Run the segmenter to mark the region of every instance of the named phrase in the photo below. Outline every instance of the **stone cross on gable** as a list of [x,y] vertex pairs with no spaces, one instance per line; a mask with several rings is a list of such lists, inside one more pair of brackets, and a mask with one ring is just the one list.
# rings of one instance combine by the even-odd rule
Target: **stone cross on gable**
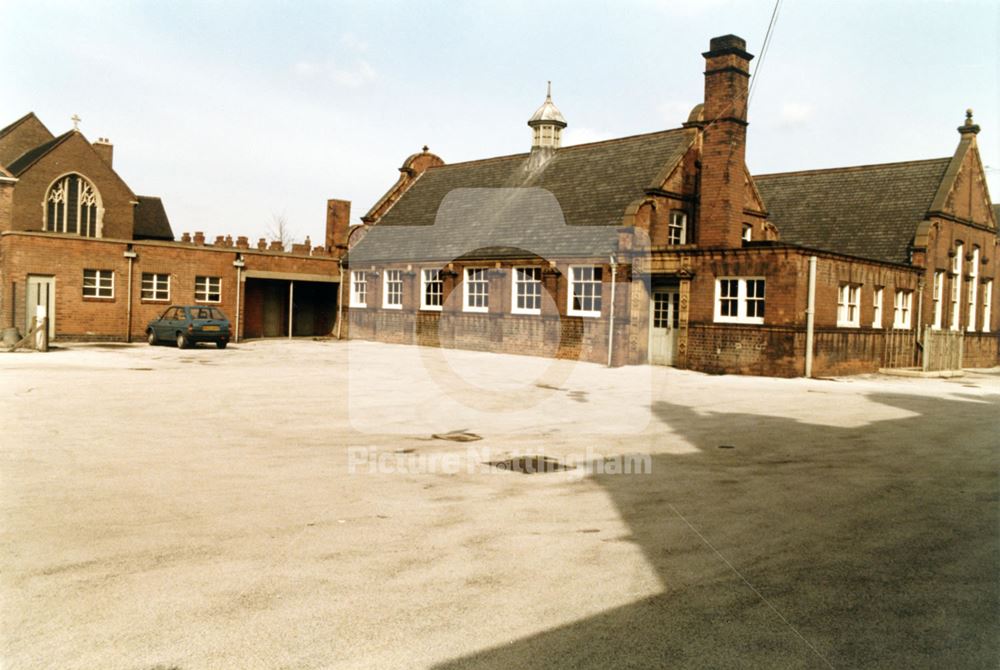
[[73,130],[78,131],[79,129],[79,124],[82,119],[76,114],[74,112],[74,114],[71,118],[71,122],[72,121],[74,126]]

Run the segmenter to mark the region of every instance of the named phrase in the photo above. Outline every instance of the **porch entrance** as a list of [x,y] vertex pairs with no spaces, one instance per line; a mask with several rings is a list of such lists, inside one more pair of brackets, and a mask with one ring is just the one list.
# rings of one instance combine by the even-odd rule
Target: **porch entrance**
[[677,354],[680,294],[679,289],[675,288],[658,288],[653,290],[651,298],[650,311],[650,326],[649,363],[657,365],[673,365]]

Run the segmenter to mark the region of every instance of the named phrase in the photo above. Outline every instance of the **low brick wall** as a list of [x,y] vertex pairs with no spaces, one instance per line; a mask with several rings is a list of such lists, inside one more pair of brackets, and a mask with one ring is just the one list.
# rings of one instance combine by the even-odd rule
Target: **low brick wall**
[[963,347],[963,367],[969,368],[990,367],[1000,365],[1000,334],[975,334],[965,333]]
[[[516,354],[523,354],[607,364],[608,320],[581,317],[416,311],[375,309],[350,310],[346,311],[343,334],[348,337],[365,340]],[[628,319],[616,321],[616,364],[623,364],[628,358]]]
[[796,346],[796,330],[791,328],[742,325],[691,323],[688,329],[687,354],[687,365],[689,369],[715,374],[740,374],[789,377],[801,375],[804,369],[804,348],[798,353]]

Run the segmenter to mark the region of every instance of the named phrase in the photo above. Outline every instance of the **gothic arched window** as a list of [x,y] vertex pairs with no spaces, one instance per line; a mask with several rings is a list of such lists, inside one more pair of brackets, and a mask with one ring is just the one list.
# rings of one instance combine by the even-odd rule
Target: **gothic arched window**
[[45,231],[75,234],[87,237],[99,237],[100,198],[96,189],[89,181],[77,174],[69,174],[54,182],[47,193],[45,204]]

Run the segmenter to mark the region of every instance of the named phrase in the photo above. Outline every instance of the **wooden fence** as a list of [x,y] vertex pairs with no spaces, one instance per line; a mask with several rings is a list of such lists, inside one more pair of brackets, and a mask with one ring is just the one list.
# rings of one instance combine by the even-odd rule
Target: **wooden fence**
[[922,359],[922,370],[929,371],[961,370],[963,362],[964,334],[960,331],[933,330],[929,325],[924,332]]
[[881,359],[881,368],[913,368],[925,371],[938,371],[961,370],[962,364],[964,339],[961,331],[935,330],[928,326],[924,331],[922,342],[917,342],[915,331],[887,331],[884,335]]

